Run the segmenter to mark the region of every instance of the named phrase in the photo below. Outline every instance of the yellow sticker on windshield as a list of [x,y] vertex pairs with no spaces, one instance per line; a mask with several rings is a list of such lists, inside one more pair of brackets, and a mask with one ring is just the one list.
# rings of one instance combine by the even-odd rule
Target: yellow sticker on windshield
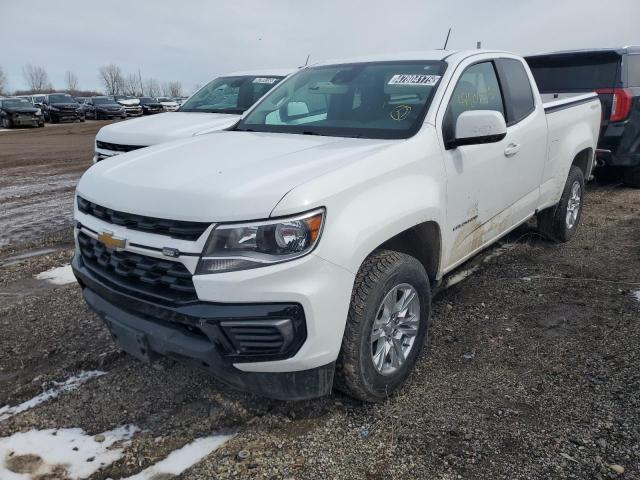
[[401,121],[405,119],[412,111],[412,107],[409,105],[402,104],[404,105],[398,105],[390,112],[390,116],[393,120],[397,121]]

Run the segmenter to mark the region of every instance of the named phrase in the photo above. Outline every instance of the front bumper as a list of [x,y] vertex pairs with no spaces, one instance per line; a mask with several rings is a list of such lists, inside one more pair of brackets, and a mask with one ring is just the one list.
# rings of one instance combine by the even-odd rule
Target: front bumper
[[36,126],[42,123],[43,121],[42,117],[38,116],[26,116],[13,116],[12,119],[14,125],[19,126]]
[[60,121],[65,120],[79,120],[85,116],[79,112],[57,111],[49,111],[49,116],[56,119]]
[[[294,303],[264,303],[238,304],[197,302],[176,306],[163,305],[126,294],[94,274],[83,262],[81,256],[75,255],[72,264],[73,271],[83,289],[84,298],[90,307],[100,315],[105,322],[118,346],[136,358],[148,362],[159,356],[165,356],[205,369],[225,384],[244,391],[278,399],[293,400],[312,398],[327,394],[331,391],[335,362],[304,370],[280,372],[255,372],[239,370],[237,362],[262,360],[258,355],[239,354],[238,341],[231,330],[237,326],[254,328],[263,325],[283,325],[290,336],[287,348],[278,356],[269,358],[290,357],[299,351],[306,338],[307,333],[302,305]],[[286,328],[287,322],[297,324],[297,328]],[[239,335],[245,335],[250,329]]]

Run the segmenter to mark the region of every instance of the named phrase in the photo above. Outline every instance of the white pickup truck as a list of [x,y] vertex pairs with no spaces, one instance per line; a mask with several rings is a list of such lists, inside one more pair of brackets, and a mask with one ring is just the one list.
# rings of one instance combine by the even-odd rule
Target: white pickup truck
[[[102,127],[96,137],[94,157],[94,163],[118,154],[173,140],[211,132],[230,127],[239,120],[243,112],[250,107],[261,97],[288,75],[292,73],[293,69],[266,70],[234,73],[214,79],[195,93],[179,107],[176,102],[170,102],[173,106],[165,113],[112,124]],[[170,104],[162,101],[164,107]]]
[[163,355],[203,367],[225,383],[250,392],[281,399],[304,399],[329,393],[333,386],[367,402],[381,400],[398,388],[408,376],[427,337],[431,314],[431,293],[445,275],[519,225],[536,215],[540,232],[554,241],[568,241],[578,229],[584,195],[584,179],[591,173],[600,122],[600,104],[595,93],[543,100],[522,57],[503,52],[477,51],[436,51],[323,63],[300,70],[268,93],[230,130],[159,145],[93,165],[78,182],[75,211],[77,252],[72,265],[88,304],[104,319],[119,347],[146,362]]

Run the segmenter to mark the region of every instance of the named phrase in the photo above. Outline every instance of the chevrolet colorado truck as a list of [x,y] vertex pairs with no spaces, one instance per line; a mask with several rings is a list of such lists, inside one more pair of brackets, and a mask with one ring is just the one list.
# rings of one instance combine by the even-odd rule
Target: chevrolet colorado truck
[[559,242],[569,241],[579,226],[584,197],[584,180],[592,170],[602,109],[595,93],[542,99],[523,58],[508,53],[482,50],[438,51],[322,63],[302,69],[276,86],[228,130],[157,145],[93,165],[80,180],[74,202],[76,252],[72,265],[87,304],[103,318],[119,348],[146,362],[164,355],[205,369],[225,383],[246,391],[279,399],[301,399],[325,395],[334,387],[365,401],[380,401],[400,387],[412,370],[429,332],[432,292],[450,272],[513,229],[535,216],[542,235]]
[[216,78],[199,90],[187,100],[174,112],[168,112],[123,123],[113,124],[103,127],[96,136],[95,151],[93,159],[94,163],[118,154],[177,139],[224,129],[236,124],[243,112],[251,106],[262,96],[294,70],[265,70],[263,71],[240,72]]

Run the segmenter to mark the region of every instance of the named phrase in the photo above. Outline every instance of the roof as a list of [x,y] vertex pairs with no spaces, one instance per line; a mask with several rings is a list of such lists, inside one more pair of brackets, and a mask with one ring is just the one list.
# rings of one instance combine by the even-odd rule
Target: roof
[[296,68],[284,68],[280,69],[272,69],[252,70],[236,72],[220,75],[221,77],[244,76],[278,76],[285,77],[293,73],[299,69]]
[[585,49],[580,49],[557,51],[541,53],[538,53],[526,56],[526,58],[562,55],[582,54],[603,53],[611,53],[620,55],[627,54],[640,54],[640,46],[625,46],[623,47],[595,48]]
[[418,60],[433,61],[443,60],[450,57],[458,57],[463,58],[472,55],[490,53],[509,53],[500,51],[484,49],[448,50],[437,49],[437,50],[414,51],[380,54],[344,59],[336,59],[319,62],[312,66],[354,63],[380,62],[391,61],[414,61]]

